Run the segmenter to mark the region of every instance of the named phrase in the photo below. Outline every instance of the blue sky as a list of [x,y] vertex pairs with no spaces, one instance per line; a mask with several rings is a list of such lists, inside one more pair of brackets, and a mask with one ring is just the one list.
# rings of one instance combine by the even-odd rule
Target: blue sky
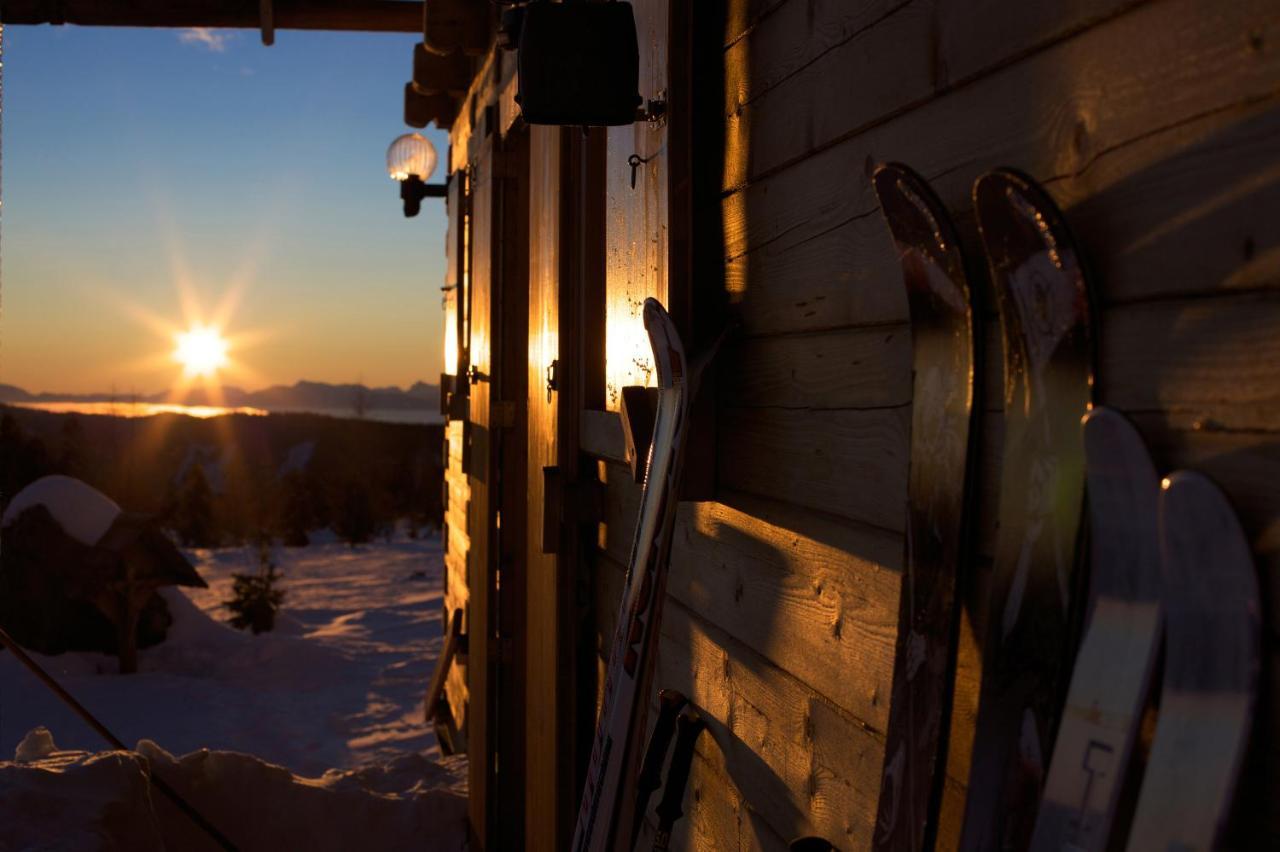
[[[244,287],[227,325],[237,366],[223,381],[254,387],[303,379],[404,385],[419,378],[434,382],[440,372],[440,309],[445,223],[443,202],[428,199],[416,220],[403,218],[396,186],[384,173],[384,149],[402,132],[402,89],[411,71],[413,35],[278,32],[274,47],[262,47],[256,31],[190,31],[10,26],[4,32],[2,292],[0,382],[49,391],[160,390],[174,384],[179,368],[165,357],[173,343],[138,317],[145,314],[177,328],[184,325],[180,281],[208,316],[238,280]],[[428,133],[444,158],[448,137],[433,129]]]

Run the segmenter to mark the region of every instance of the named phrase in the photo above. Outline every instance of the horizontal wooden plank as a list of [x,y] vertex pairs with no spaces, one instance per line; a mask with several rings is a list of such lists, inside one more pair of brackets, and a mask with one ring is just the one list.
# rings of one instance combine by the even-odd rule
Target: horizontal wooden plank
[[[746,335],[818,330],[906,322],[908,313],[897,253],[877,208],[798,240],[779,239],[725,261],[725,285],[736,308]],[[865,179],[861,174],[845,177],[850,189]],[[725,203],[734,204],[744,200],[742,195],[733,195]],[[768,211],[758,211],[753,215],[768,216]]]
[[878,22],[902,7],[911,5],[907,0],[818,0],[815,2],[785,2],[776,7],[768,17],[760,20],[748,36],[734,42],[725,50],[725,114],[731,115],[777,86],[808,68],[836,48],[873,29]]
[[887,409],[835,411],[727,408],[721,409],[718,456],[719,481],[723,487],[781,501],[899,532],[903,529],[905,512],[907,445],[909,407]]
[[[869,209],[867,191],[842,203],[835,197],[842,188],[830,175],[859,173],[867,160],[896,159],[909,162],[928,176],[957,172],[985,162],[1013,162],[1039,178],[1076,173],[1100,153],[1220,108],[1273,94],[1280,58],[1274,41],[1280,30],[1268,0],[1248,0],[1206,8],[1197,0],[1167,0],[1146,5],[938,97],[908,104],[900,118],[869,125],[859,114],[845,120],[844,112],[875,96],[866,90],[911,69],[936,33],[925,30],[910,44],[903,44],[896,65],[884,65],[811,106],[803,106],[804,94],[823,84],[808,73],[843,82],[852,79],[837,66],[819,69],[820,62],[740,111],[727,133],[744,137],[728,143],[728,150],[750,152],[750,171],[740,175],[736,163],[726,164],[726,190],[746,189],[748,206],[767,195],[780,220],[769,225],[729,220],[726,207],[726,235],[731,257],[796,225],[782,187],[767,187],[788,173],[811,174],[816,169],[826,175],[827,189],[812,185],[807,207],[851,212]],[[755,138],[756,133],[789,133],[785,139]],[[946,128],[947,145],[936,144],[938,129]],[[862,38],[875,43],[875,29]]]
[[719,355],[719,398],[722,405],[737,407],[770,407],[824,409],[896,407],[910,403],[911,385],[910,330],[904,323],[881,326],[741,339]]
[[1128,411],[1168,411],[1197,413],[1206,428],[1280,429],[1280,294],[1244,294],[1220,298],[1141,304],[1107,312],[1104,318],[1101,352],[1101,399]]
[[[897,621],[897,604],[903,543],[900,535],[819,517],[797,508],[743,494],[721,494],[721,502],[680,504],[667,592],[673,598],[872,728],[881,729],[885,724]],[[622,482],[608,493],[605,526],[619,531],[606,540],[608,558],[620,566],[626,559],[639,495],[622,468],[614,468]]]
[[[151,0],[112,3],[101,0],[58,0],[57,4],[42,0],[5,0],[2,21],[14,24],[73,24],[82,26],[251,28],[258,29],[262,22],[258,6],[246,3],[228,3],[221,0],[189,0],[158,2]],[[332,30],[422,33],[422,4],[391,0],[304,0],[282,0],[274,6],[272,18],[275,29]]]
[[784,4],[726,51],[725,113],[729,131],[724,186],[733,188],[834,141],[920,105],[934,97],[1139,6],[1144,0],[1073,0],[1044,4],[989,0],[972,3],[895,2]]
[[621,463],[625,461],[625,447],[620,415],[617,411],[603,411],[584,409],[580,414],[579,438],[582,451],[592,457]]
[[800,3],[791,3],[726,55],[726,142],[723,189],[737,189],[807,155],[843,135],[868,126],[912,104],[923,103],[935,94],[937,69],[932,40],[936,37],[936,16],[932,4],[916,2],[855,3],[825,22],[814,21],[811,46],[804,39],[803,18],[790,24],[793,33],[783,32],[782,21],[806,14]]
[[[1089,262],[1099,299],[1108,306],[1179,295],[1280,289],[1280,218],[1257,215],[1280,204],[1280,172],[1274,163],[1274,140],[1280,133],[1280,98],[1269,98],[1247,106],[1226,110],[1155,134],[1099,156],[1080,174],[1050,179],[1046,187],[1062,207]],[[757,335],[906,320],[899,264],[888,232],[875,208],[829,230],[797,241],[785,238],[726,262],[726,283],[748,333]],[[983,272],[981,246],[975,237],[967,185],[975,170],[962,181],[941,182],[976,271]]]
[[728,48],[745,36],[769,16],[792,0],[725,0],[723,6],[725,11],[724,46]]
[[969,0],[965,3],[942,3],[937,6],[937,47],[940,85],[951,85],[974,78],[990,68],[1090,28],[1140,5],[1148,0],[1058,0],[1052,3],[1026,3],[1015,0]]
[[700,709],[709,726],[698,751],[722,777],[730,779],[745,800],[779,836],[789,838],[812,833],[828,837],[844,850],[868,846],[878,793],[883,741],[862,725],[724,633],[708,625],[677,601],[669,601],[662,625],[656,685],[681,689]]

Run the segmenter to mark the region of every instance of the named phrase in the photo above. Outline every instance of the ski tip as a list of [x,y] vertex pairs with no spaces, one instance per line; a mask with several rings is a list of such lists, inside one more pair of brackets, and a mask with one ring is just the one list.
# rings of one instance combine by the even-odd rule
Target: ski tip
[[872,183],[879,204],[895,240],[901,246],[930,246],[939,261],[946,261],[946,255],[955,254],[954,260],[959,261],[959,242],[946,209],[926,180],[911,168],[901,163],[889,162],[878,165],[872,174]]
[[1025,245],[1038,244],[1048,255],[1053,264],[1063,271],[1079,271],[1079,256],[1063,215],[1048,193],[1031,178],[1013,169],[1000,168],[981,175],[974,183],[972,195],[980,232],[989,254],[1003,253],[1005,241],[997,238],[1017,234],[1021,235],[1019,242]]
[[1094,406],[1081,419],[1086,458],[1086,464],[1089,469],[1114,467],[1110,462],[1117,459],[1122,460],[1127,468],[1134,469],[1140,465],[1150,470],[1149,477],[1156,482],[1156,473],[1144,439],[1134,423],[1124,414],[1116,409],[1104,406]]
[[1166,582],[1180,585],[1191,600],[1203,594],[1218,608],[1235,608],[1255,619],[1260,618],[1258,581],[1249,541],[1227,496],[1210,477],[1196,471],[1184,470],[1173,473],[1162,480],[1159,512],[1162,559],[1166,567]]
[[660,301],[652,297],[648,297],[643,304],[643,320],[653,353],[658,388],[668,388],[685,381],[687,369],[684,345],[671,317]]

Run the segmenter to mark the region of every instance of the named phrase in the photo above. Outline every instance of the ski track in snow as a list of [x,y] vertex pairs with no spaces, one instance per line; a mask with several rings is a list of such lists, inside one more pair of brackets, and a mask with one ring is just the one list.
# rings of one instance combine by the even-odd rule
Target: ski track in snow
[[[258,559],[253,547],[188,551],[210,589],[165,589],[175,621],[165,642],[140,652],[139,674],[118,676],[116,657],[77,653],[34,657],[121,740],[131,745],[146,737],[178,756],[202,748],[247,752],[303,775],[315,775],[331,768],[355,768],[412,751],[439,758],[435,737],[422,718],[421,699],[441,647],[442,552],[437,536],[421,540],[402,539],[354,547],[333,543],[274,550],[286,594],[274,631],[256,636],[228,627],[222,601],[231,596],[232,571],[255,572]],[[0,652],[0,760],[9,760],[22,736],[40,724],[48,727],[62,749],[105,750],[102,740],[9,654]]]

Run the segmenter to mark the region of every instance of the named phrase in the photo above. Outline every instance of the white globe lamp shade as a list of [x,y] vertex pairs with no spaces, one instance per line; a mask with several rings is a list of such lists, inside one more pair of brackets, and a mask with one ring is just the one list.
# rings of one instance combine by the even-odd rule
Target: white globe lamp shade
[[387,151],[387,170],[391,178],[399,182],[403,182],[413,177],[425,182],[435,170],[438,158],[435,148],[427,138],[417,133],[408,133],[398,137],[392,142]]

